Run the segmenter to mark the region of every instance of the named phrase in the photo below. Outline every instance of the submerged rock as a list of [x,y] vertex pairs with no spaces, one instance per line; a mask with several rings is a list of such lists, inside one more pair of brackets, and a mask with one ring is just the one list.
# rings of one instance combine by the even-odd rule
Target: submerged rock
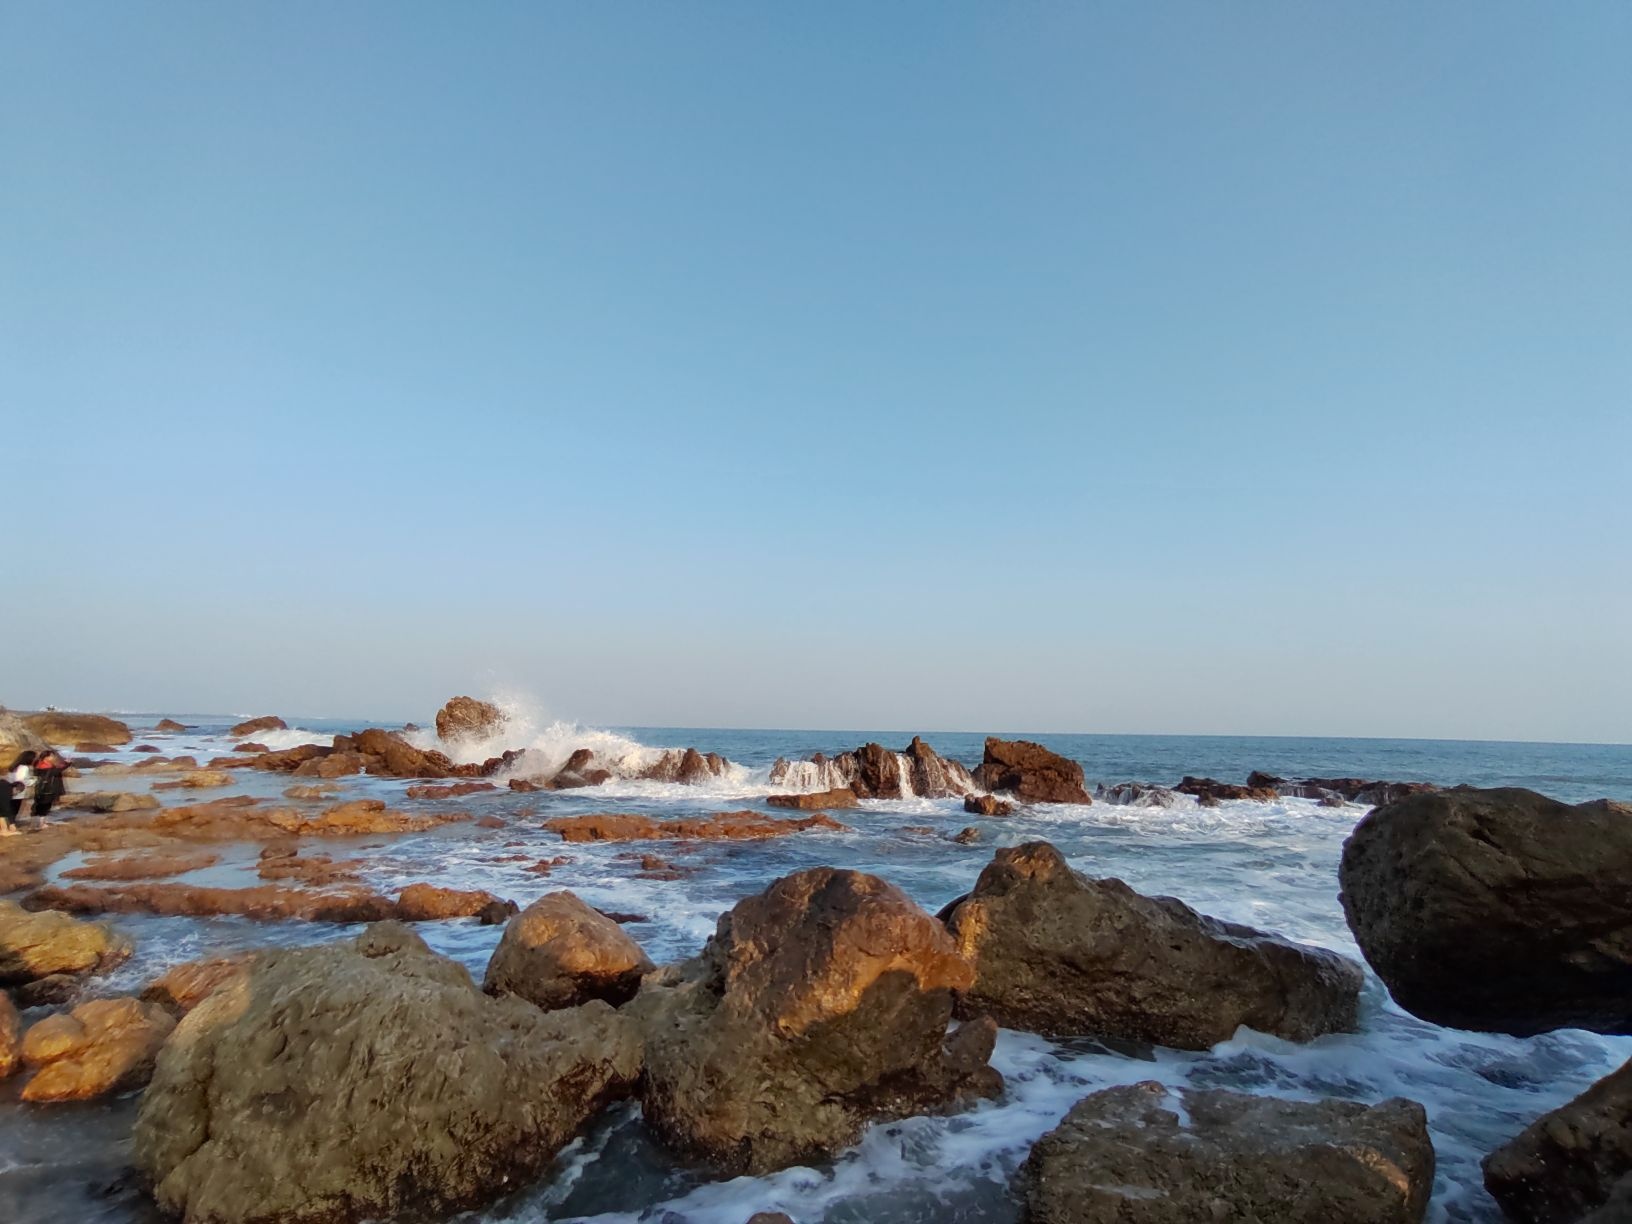
[[963,805],[965,812],[990,817],[1006,817],[1013,813],[1015,805],[988,794],[976,795],[972,794],[965,797]]
[[481,739],[489,737],[500,729],[508,720],[508,716],[497,705],[466,696],[458,696],[449,700],[436,715],[435,725],[438,738],[446,742],[462,739]]
[[122,854],[101,855],[90,858],[80,866],[61,871],[61,878],[115,881],[162,878],[179,875],[213,866],[218,860],[218,856],[210,852],[159,847]]
[[545,1014],[520,999],[485,997],[458,964],[434,954],[406,929],[386,923],[346,943],[265,954],[252,971],[215,991],[183,1020],[162,1052],[135,1124],[134,1158],[161,1209],[193,1221],[246,1224],[275,1220],[296,1224],[345,1224],[366,1219],[449,1214],[490,1202],[539,1174],[603,1103],[629,1091],[641,1066],[636,1026],[601,1002]]
[[[1281,794],[1271,785],[1239,785],[1221,782],[1210,778],[1187,775],[1173,788],[1175,792],[1193,796],[1205,806],[1213,806],[1223,800],[1240,801],[1270,802],[1279,798]],[[1266,775],[1253,775],[1260,778]]]
[[773,794],[767,797],[766,802],[771,807],[799,810],[814,810],[854,808],[858,806],[858,799],[855,793],[847,788],[836,788],[824,791],[795,794]]
[[[1632,1065],[1631,1061],[1565,1105],[1542,1116],[1518,1136],[1487,1157],[1483,1163],[1485,1185],[1510,1219],[1541,1224],[1573,1224],[1597,1210],[1606,1208],[1620,1183],[1632,1183]],[[1609,1219],[1630,1220],[1632,1215],[1611,1215]]]
[[1422,1219],[1431,1193],[1435,1160],[1422,1106],[1397,1098],[1372,1106],[1343,1100],[1290,1101],[1217,1090],[1171,1089],[1154,1081],[1093,1092],[1072,1108],[1060,1125],[1035,1144],[1022,1173],[1030,1224],[1200,1224],[1205,1221],[1272,1221],[1276,1224],[1415,1224]]
[[820,813],[808,817],[779,819],[747,810],[696,818],[665,820],[634,814],[603,814],[556,818],[544,822],[544,829],[558,833],[566,842],[721,839],[734,840],[755,840],[781,836],[814,829],[845,831],[845,826]]
[[22,1099],[31,1102],[85,1101],[144,1085],[151,1074],[157,1053],[175,1025],[174,1017],[160,1005],[125,997],[96,1000],[82,1004],[68,1014],[48,1017],[26,1030],[21,1048],[25,1064],[38,1069],[22,1088]]
[[127,959],[133,949],[129,941],[105,924],[83,922],[59,913],[31,913],[15,902],[0,900],[0,986],[20,985],[55,974],[80,975],[107,970]]
[[989,736],[985,742],[983,761],[973,774],[975,783],[986,791],[1012,793],[1016,799],[1026,803],[1060,803],[1089,805],[1092,801],[1084,786],[1084,773],[1081,765],[1031,741],[1008,741]]
[[720,917],[716,932],[697,958],[647,979],[635,1001],[625,1009],[642,1021],[648,1058],[642,1091],[645,1118],[670,1144],[728,1171],[759,1172],[826,1157],[854,1141],[867,1121],[951,1108],[1000,1090],[1001,1078],[987,1063],[996,1033],[990,1021],[971,1022],[947,1037],[954,991],[970,984],[973,972],[940,926],[890,883],[858,872],[816,868],[785,877]]
[[638,944],[615,922],[568,891],[546,894],[509,921],[487,968],[483,988],[490,994],[514,993],[546,1011],[577,1006],[596,998],[617,1007],[635,996],[643,975],[656,968]]
[[1334,952],[1294,944],[1275,935],[1201,915],[1174,898],[1142,896],[1118,879],[1091,879],[1071,869],[1057,849],[1044,841],[999,850],[969,895],[947,907],[946,925],[975,968],[975,980],[960,996],[960,1015],[990,1014],[1002,1024],[1055,1037],[1082,1036],[1131,1040],[1189,1049],[1205,1049],[1227,1039],[1242,1025],[1295,1041],[1356,1027],[1362,968]]
[[1413,796],[1375,810],[1362,819],[1344,846],[1339,875],[1344,912],[1364,955],[1403,1008],[1426,1020],[1453,1027],[1527,1035],[1568,1026],[1610,1033],[1632,1032],[1632,807],[1604,800],[1569,806],[1527,790],[1458,788]]

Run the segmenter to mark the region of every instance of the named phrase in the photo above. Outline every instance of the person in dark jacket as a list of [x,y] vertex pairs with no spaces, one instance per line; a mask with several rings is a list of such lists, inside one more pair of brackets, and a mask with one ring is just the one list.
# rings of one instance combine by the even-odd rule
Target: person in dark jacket
[[32,812],[37,821],[43,822],[53,806],[66,790],[64,776],[68,764],[53,750],[48,750],[37,757],[34,766],[35,782]]

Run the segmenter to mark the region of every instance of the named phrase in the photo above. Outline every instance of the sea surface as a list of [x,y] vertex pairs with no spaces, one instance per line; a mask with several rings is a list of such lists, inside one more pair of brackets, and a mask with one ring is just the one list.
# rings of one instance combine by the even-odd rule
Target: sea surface
[[[869,871],[891,880],[931,911],[968,890],[997,847],[1046,838],[1088,875],[1120,877],[1143,892],[1177,896],[1203,911],[1359,957],[1338,905],[1336,869],[1343,841],[1366,808],[1323,809],[1312,801],[1228,802],[1205,810],[1181,796],[1174,807],[1063,806],[1032,809],[998,821],[967,816],[957,800],[872,801],[839,815],[850,831],[806,833],[768,842],[565,846],[539,826],[549,816],[616,810],[672,816],[764,806],[773,761],[848,750],[870,740],[903,748],[910,735],[877,732],[585,727],[533,718],[518,709],[507,734],[462,754],[476,760],[503,747],[528,747],[539,761],[561,761],[580,744],[636,766],[663,747],[697,746],[736,763],[729,776],[703,787],[617,780],[588,792],[475,794],[452,802],[474,814],[500,814],[510,827],[489,831],[458,823],[424,834],[323,844],[335,856],[367,859],[366,880],[385,892],[422,879],[451,887],[487,889],[525,905],[546,891],[568,887],[596,906],[648,917],[625,927],[659,963],[697,952],[723,911],[788,872],[822,864]],[[1010,1180],[1032,1143],[1089,1091],[1146,1079],[1301,1098],[1414,1099],[1426,1106],[1439,1163],[1430,1220],[1491,1222],[1501,1217],[1480,1184],[1479,1158],[1632,1057],[1632,1041],[1567,1030],[1527,1040],[1444,1029],[1402,1013],[1369,970],[1359,1032],[1296,1045],[1246,1030],[1204,1054],[1001,1032],[994,1062],[1008,1079],[1003,1097],[957,1116],[879,1124],[834,1162],[755,1178],[724,1179],[675,1159],[649,1139],[633,1106],[616,1108],[562,1154],[550,1176],[467,1221],[741,1224],[756,1210],[784,1210],[801,1224],[913,1224],[952,1220],[998,1224],[1019,1219]],[[1570,802],[1602,797],[1632,800],[1632,746],[1298,738],[1031,735],[1084,765],[1089,782],[1174,782],[1187,773],[1241,783],[1249,772],[1528,787]],[[23,1107],[14,1080],[0,1086],[0,1221],[154,1221],[128,1173],[128,1133],[137,1098],[81,1106]],[[207,919],[115,917],[137,942],[137,956],[97,986],[106,993],[134,991],[171,964],[228,949],[348,937],[356,928]],[[229,718],[157,713],[127,717],[140,741],[204,759],[227,752]],[[419,934],[480,976],[501,930],[466,920],[418,925]],[[225,885],[253,883],[254,846],[229,849],[221,864],[183,879]],[[358,724],[313,719],[255,739],[274,748],[323,741]],[[662,854],[696,873],[676,882],[635,879],[630,848]],[[972,766],[981,759],[981,735],[924,732],[938,752]],[[345,792],[406,803],[403,780],[349,779]],[[246,772],[228,792],[278,797],[289,779]],[[512,854],[572,859],[545,879],[495,859]],[[147,730],[166,715],[197,729],[163,737]],[[976,845],[957,845],[949,836],[970,824],[982,830]],[[145,782],[85,780],[78,788],[145,787]]]

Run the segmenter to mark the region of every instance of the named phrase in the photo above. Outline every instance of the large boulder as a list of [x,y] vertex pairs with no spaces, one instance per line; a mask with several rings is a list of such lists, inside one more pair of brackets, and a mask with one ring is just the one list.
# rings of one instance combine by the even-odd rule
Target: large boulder
[[1173,898],[1143,896],[1118,879],[1091,879],[1071,869],[1057,849],[1044,841],[999,850],[969,895],[948,908],[946,922],[959,947],[975,966],[975,980],[960,997],[960,1015],[990,1014],[1004,1025],[1057,1037],[1082,1036],[1131,1040],[1189,1049],[1206,1049],[1228,1038],[1242,1025],[1297,1042],[1356,1027],[1361,966],[1332,952],[1291,943],[1275,935],[1202,915]]
[[0,900],[0,987],[20,985],[56,974],[80,975],[109,969],[127,959],[133,949],[129,941],[104,924],[81,921],[59,913],[31,913],[12,901]]
[[368,772],[397,777],[426,778],[441,778],[454,775],[456,769],[450,759],[440,752],[419,750],[407,742],[401,735],[371,727],[352,736],[336,736],[333,742],[334,753],[354,753],[377,759],[377,763],[368,766]]
[[225,983],[186,1016],[163,1049],[134,1127],[134,1160],[163,1210],[189,1220],[226,1224],[343,1224],[364,1219],[448,1214],[485,1204],[539,1173],[605,1101],[629,1090],[640,1068],[636,1027],[602,1003],[546,1014],[519,999],[483,996],[460,965],[432,953],[405,928],[385,923],[346,943],[264,954],[249,973]]
[[968,770],[960,763],[943,758],[916,735],[906,749],[898,752],[871,742],[831,759],[819,753],[804,761],[776,760],[769,779],[773,785],[825,790],[848,789],[861,798],[896,799],[908,797],[935,798],[960,797],[975,789]]
[[[1545,1115],[1483,1161],[1486,1187],[1512,1220],[1545,1224],[1573,1224],[1593,1211],[1606,1208],[1619,1184],[1632,1182],[1632,1065],[1631,1061],[1565,1105]],[[1632,1218],[1630,1214],[1608,1217],[1624,1221]]]
[[642,977],[656,967],[641,948],[618,924],[571,893],[560,891],[544,895],[509,921],[485,972],[484,989],[490,994],[514,993],[546,1011],[577,1006],[596,998],[617,1007],[635,996]]
[[989,1021],[967,1024],[948,1037],[954,991],[970,985],[972,971],[939,924],[890,883],[858,872],[819,867],[787,876],[722,916],[714,935],[697,958],[647,979],[638,998],[624,1010],[642,1020],[648,1047],[642,1100],[647,1121],[670,1143],[725,1170],[759,1172],[825,1157],[855,1141],[867,1121],[947,1109],[1000,1090],[1001,1076],[987,1065],[996,1031]]
[[985,741],[983,761],[973,774],[974,783],[986,791],[1012,793],[1017,800],[1029,803],[1063,803],[1087,805],[1093,802],[1084,785],[1084,772],[1080,764],[1031,741],[1006,741],[989,736]]
[[[128,726],[122,722],[100,714],[71,713],[59,711],[46,711],[23,715],[23,721],[32,732],[52,745],[71,746],[86,743],[121,745],[131,742],[132,734]],[[9,760],[3,764],[9,766]]]
[[1568,806],[1528,790],[1460,788],[1411,796],[1373,811],[1360,822],[1344,846],[1339,874],[1344,912],[1364,955],[1402,1007],[1423,1019],[1451,1027],[1525,1035],[1571,1026],[1618,1034],[1632,1033],[1632,807],[1604,800]]
[[484,739],[490,737],[508,721],[508,716],[496,705],[467,696],[456,696],[448,701],[436,715],[435,724],[438,738],[446,742],[464,739]]
[[49,747],[46,741],[31,728],[20,716],[0,707],[0,772],[7,770],[17,755],[24,751],[41,751]]
[[85,1101],[144,1085],[151,1074],[158,1051],[176,1024],[170,1012],[156,1003],[125,997],[93,1000],[74,1008],[71,1013],[50,1016],[27,1029],[22,1042],[23,1061],[37,1070],[22,1088],[22,1099],[31,1102]]
[[1029,1224],[1201,1224],[1208,1221],[1273,1221],[1279,1224],[1414,1224],[1423,1218],[1432,1187],[1435,1160],[1422,1106],[1396,1097],[1373,1106],[1343,1100],[1293,1101],[1216,1090],[1172,1089],[1155,1081],[1094,1092],[1076,1104],[1058,1127],[1035,1143],[1022,1175]]

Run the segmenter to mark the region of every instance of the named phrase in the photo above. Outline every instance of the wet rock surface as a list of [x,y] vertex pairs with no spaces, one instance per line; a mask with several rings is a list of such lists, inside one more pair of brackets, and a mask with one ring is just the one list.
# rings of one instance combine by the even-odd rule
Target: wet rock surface
[[467,696],[458,696],[449,700],[438,712],[435,718],[435,727],[438,738],[444,741],[487,738],[502,728],[508,719],[503,710],[496,705]]
[[1061,803],[1087,805],[1093,802],[1084,786],[1084,773],[1081,765],[1030,741],[1006,741],[990,736],[985,742],[982,764],[973,773],[974,784],[987,791],[1007,793],[1024,803]]
[[1021,1181],[1031,1224],[1198,1224],[1205,1221],[1257,1221],[1296,1224],[1416,1224],[1424,1217],[1436,1163],[1422,1106],[1398,1098],[1373,1106],[1343,1100],[1291,1101],[1222,1091],[1174,1090],[1154,1081],[1089,1094],[1032,1148]]
[[969,895],[948,906],[945,921],[958,946],[975,967],[975,981],[960,995],[960,1015],[989,1014],[1005,1025],[1057,1037],[1082,1036],[1140,1041],[1189,1049],[1206,1049],[1228,1038],[1242,1025],[1296,1041],[1356,1027],[1362,968],[1333,952],[1294,944],[1275,935],[1200,915],[1176,899],[1141,895],[1119,880],[1095,880],[1072,870],[1057,849],[1042,841],[999,850]]
[[1632,1063],[1628,1063],[1575,1099],[1536,1120],[1525,1131],[1486,1158],[1483,1166],[1485,1185],[1510,1219],[1538,1224],[1570,1224],[1605,1212],[1604,1220],[1632,1221],[1632,1215],[1618,1215],[1612,1199],[1632,1185]]
[[1359,947],[1401,1007],[1437,1024],[1526,1035],[1566,1026],[1632,1034],[1632,806],[1604,801],[1569,806],[1526,790],[1460,788],[1411,796],[1373,811],[1361,821],[1345,844],[1339,872],[1342,905]]
[[16,986],[56,974],[79,975],[107,970],[126,960],[132,951],[132,943],[105,924],[84,922],[60,913],[31,913],[15,902],[0,900],[0,986]]
[[250,972],[222,986],[189,1013],[164,1048],[135,1123],[134,1160],[162,1209],[189,1219],[248,1224],[252,1221],[343,1222],[457,1212],[491,1201],[536,1176],[604,1103],[630,1090],[641,1065],[635,1026],[601,1003],[545,1014],[519,998],[490,998],[476,989],[463,967],[434,954],[404,928],[386,924],[342,944],[266,954]]
[[556,818],[545,822],[543,828],[559,834],[565,842],[652,840],[753,840],[783,836],[811,830],[843,830],[845,826],[819,813],[810,817],[780,819],[749,810],[702,817],[664,820],[636,814],[606,814]]
[[760,1171],[820,1158],[855,1140],[866,1121],[948,1108],[997,1092],[1002,1080],[987,1064],[996,1030],[988,1021],[967,1024],[948,1037],[953,991],[972,981],[971,969],[936,922],[893,886],[864,873],[819,868],[787,876],[722,916],[715,934],[697,958],[648,979],[627,1011],[642,1023],[648,1058],[642,1093],[645,1118],[670,1144],[729,1171]]
[[68,1013],[43,1019],[24,1032],[21,1050],[24,1063],[35,1071],[22,1088],[22,1100],[36,1103],[90,1100],[144,1085],[150,1075],[159,1050],[176,1023],[172,1014],[159,1005],[132,998],[110,998],[83,1003]]

